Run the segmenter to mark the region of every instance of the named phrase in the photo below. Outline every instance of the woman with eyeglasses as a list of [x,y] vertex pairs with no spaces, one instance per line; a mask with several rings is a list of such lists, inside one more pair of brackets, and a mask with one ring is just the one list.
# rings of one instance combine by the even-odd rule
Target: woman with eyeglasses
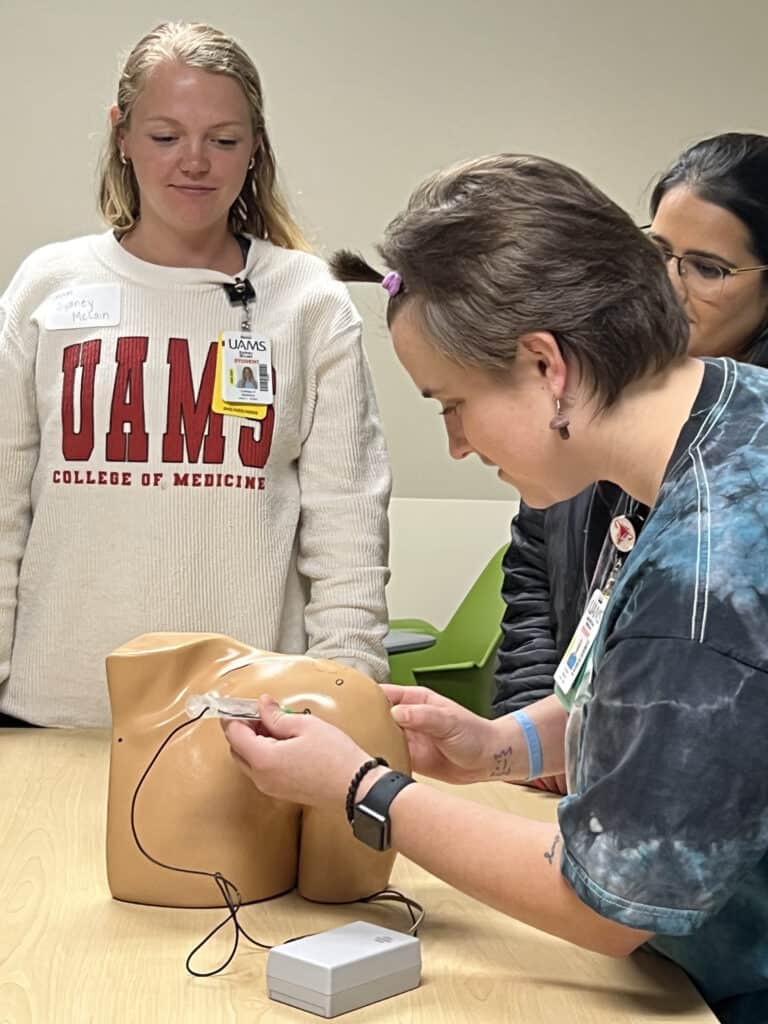
[[[730,356],[741,361],[768,365],[768,136],[728,133],[704,140],[686,150],[659,180],[651,194],[649,235],[665,260],[674,287],[684,308],[690,327],[689,353],[696,356]],[[610,483],[597,483],[570,500],[541,511],[522,503],[512,526],[512,541],[505,557],[503,593],[506,605],[496,681],[495,716],[514,712],[554,692],[554,674],[575,631],[602,554],[610,556],[609,526],[614,520],[636,534],[644,523],[645,511]],[[565,793],[564,777],[538,781],[541,787]]]

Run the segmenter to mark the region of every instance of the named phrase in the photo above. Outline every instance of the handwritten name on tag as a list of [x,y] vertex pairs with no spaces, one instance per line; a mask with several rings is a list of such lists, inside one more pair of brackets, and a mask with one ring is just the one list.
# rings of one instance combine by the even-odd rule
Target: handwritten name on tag
[[74,287],[57,292],[48,299],[43,309],[43,325],[46,330],[63,330],[103,326],[117,326],[120,321],[121,289],[119,285],[110,283]]

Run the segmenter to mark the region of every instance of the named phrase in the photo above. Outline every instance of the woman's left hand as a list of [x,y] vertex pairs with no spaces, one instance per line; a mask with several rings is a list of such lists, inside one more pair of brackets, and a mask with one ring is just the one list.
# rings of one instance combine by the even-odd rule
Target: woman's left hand
[[343,809],[349,785],[358,768],[371,757],[342,731],[313,715],[284,713],[272,696],[264,695],[259,700],[261,719],[247,723],[242,720],[227,721],[223,724],[224,732],[234,755],[240,766],[261,792],[270,797],[311,806],[332,806]]

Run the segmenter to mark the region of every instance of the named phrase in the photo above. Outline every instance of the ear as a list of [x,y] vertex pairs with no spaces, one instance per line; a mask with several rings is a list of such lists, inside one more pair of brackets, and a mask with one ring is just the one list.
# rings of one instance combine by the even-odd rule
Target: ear
[[[121,119],[121,114],[117,105],[112,105],[109,112],[110,123],[113,129],[120,125]],[[125,153],[125,140],[123,128],[118,128],[117,135],[117,140],[118,146],[121,152]]]
[[531,363],[540,377],[544,387],[548,389],[553,399],[562,399],[567,387],[568,368],[558,344],[553,334],[541,331],[522,335],[518,340],[518,358],[522,355],[525,360]]

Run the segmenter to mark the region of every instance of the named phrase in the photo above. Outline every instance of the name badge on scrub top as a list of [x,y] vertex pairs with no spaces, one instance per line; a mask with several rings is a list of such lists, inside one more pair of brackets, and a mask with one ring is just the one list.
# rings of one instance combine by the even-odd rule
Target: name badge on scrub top
[[596,589],[591,596],[574,634],[554,675],[555,683],[555,693],[569,712],[574,704],[580,688],[591,678],[592,668],[592,651],[608,602],[608,597],[601,589]]
[[121,300],[120,284],[104,283],[68,288],[55,293],[44,304],[42,310],[42,324],[44,329],[51,331],[83,328],[116,326],[120,323]]
[[271,351],[271,342],[267,339],[241,330],[223,332],[218,339],[213,401],[212,409],[218,413],[252,419],[263,420],[266,416],[268,407],[274,403]]

